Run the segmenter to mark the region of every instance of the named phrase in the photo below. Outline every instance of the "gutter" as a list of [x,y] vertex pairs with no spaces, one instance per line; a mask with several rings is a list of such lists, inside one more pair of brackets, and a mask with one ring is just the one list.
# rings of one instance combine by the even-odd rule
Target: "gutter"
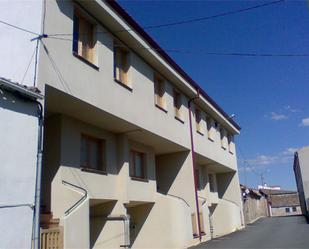
[[195,162],[195,156],[194,143],[192,125],[192,114],[191,103],[195,100],[200,98],[199,94],[199,90],[197,88],[197,95],[189,100],[188,102],[189,118],[189,125],[190,135],[191,145],[192,163],[192,167],[194,179],[195,198],[196,203],[197,217],[198,225],[199,239],[201,242],[201,226],[199,216],[200,211],[199,208],[198,194],[197,183],[197,178],[195,170],[196,169]]
[[123,221],[124,223],[124,244],[122,245],[119,246],[122,247],[126,249],[129,249],[131,247],[130,242],[130,215],[110,216],[112,215],[108,216],[106,220],[111,221]]

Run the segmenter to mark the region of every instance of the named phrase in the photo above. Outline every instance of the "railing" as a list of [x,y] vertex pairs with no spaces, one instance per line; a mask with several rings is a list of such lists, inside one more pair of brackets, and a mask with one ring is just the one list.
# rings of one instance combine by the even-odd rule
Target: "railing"
[[66,181],[62,180],[62,184],[71,186],[80,190],[82,190],[82,191],[84,194],[79,200],[68,209],[65,211],[65,215],[68,215],[69,214],[78,206],[87,198],[88,194],[87,190],[79,186],[73,184]]
[[183,198],[175,195],[169,194],[166,195],[177,198],[180,200],[182,200],[189,208],[190,206],[187,201]]
[[61,227],[56,227],[58,228],[41,229],[40,232],[40,248],[43,249],[63,249],[63,228]]

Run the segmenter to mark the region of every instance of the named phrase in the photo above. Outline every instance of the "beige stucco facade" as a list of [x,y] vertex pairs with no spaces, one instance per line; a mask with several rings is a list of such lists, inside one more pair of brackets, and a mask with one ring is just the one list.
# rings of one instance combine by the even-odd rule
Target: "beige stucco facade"
[[[42,187],[42,212],[50,212],[64,228],[64,248],[119,248],[124,245],[128,235],[131,248],[184,248],[200,242],[194,233],[199,231],[197,217],[201,217],[202,241],[227,234],[241,228],[243,224],[242,204],[239,184],[234,136],[239,133],[239,129],[227,118],[202,94],[192,105],[192,120],[194,151],[191,146],[188,100],[197,94],[196,90],[182,75],[154,50],[144,48],[149,46],[143,37],[133,30],[122,16],[103,1],[85,1],[75,4],[71,1],[46,1],[46,7],[44,32],[48,34],[72,34],[74,9],[79,7],[95,25],[96,36],[94,66],[72,55],[72,36],[43,39],[40,45],[38,69],[38,87],[45,95],[44,161]],[[81,137],[83,133],[104,141],[105,172],[91,172],[81,169]],[[125,86],[114,80],[114,59],[113,46],[115,39],[126,45],[129,52],[129,71],[130,84]],[[136,179],[130,176],[130,154],[132,150],[145,154],[145,179]],[[163,111],[154,104],[154,74],[159,72],[164,80],[165,88],[164,98],[166,103]],[[173,99],[173,92],[176,87],[181,94],[181,120],[175,118]],[[195,113],[197,107],[202,113],[200,125],[202,129],[196,132]],[[196,202],[193,160],[198,171],[198,199]],[[130,217],[129,235],[125,230],[125,222],[120,217]],[[111,32],[120,29],[130,30],[123,32]]]

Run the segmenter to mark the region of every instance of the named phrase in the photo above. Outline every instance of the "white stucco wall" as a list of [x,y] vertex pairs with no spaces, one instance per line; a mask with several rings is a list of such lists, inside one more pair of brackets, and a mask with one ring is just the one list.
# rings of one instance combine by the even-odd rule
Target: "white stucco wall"
[[[38,138],[38,118],[34,115],[37,115],[37,106],[31,102],[26,102],[18,98],[11,94],[1,90],[0,93],[0,132],[1,141],[0,146],[0,156],[1,160],[0,167],[0,205],[33,204],[34,202],[37,146]],[[33,212],[31,208],[27,206],[22,207],[6,208],[0,208],[0,234],[2,234],[0,242],[0,248],[30,248],[31,244]]]
[[[36,36],[36,35],[25,32],[6,25],[0,22],[0,48],[1,46],[0,55],[0,76],[21,83],[28,85],[33,85],[34,71],[34,56],[33,58],[23,82],[22,80],[28,65],[36,47],[36,41],[29,41]],[[21,0],[0,0],[0,20],[25,29],[30,30],[35,33],[41,33],[42,0],[29,0],[25,1]]]

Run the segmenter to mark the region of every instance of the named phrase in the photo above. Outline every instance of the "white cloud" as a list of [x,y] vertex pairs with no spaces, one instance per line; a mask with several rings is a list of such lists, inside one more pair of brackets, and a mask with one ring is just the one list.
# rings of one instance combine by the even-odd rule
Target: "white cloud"
[[293,108],[289,105],[288,105],[284,107],[284,109],[292,113],[297,113],[302,111],[299,109],[295,109]]
[[275,121],[283,120],[288,118],[288,116],[284,114],[279,114],[275,112],[271,112],[270,115],[271,113],[270,118],[273,120],[277,120]]
[[294,155],[294,153],[299,149],[297,148],[289,147],[291,148],[287,148],[284,152],[283,150],[282,155],[289,156]]
[[302,119],[301,123],[300,124],[301,127],[309,126],[309,117]]

